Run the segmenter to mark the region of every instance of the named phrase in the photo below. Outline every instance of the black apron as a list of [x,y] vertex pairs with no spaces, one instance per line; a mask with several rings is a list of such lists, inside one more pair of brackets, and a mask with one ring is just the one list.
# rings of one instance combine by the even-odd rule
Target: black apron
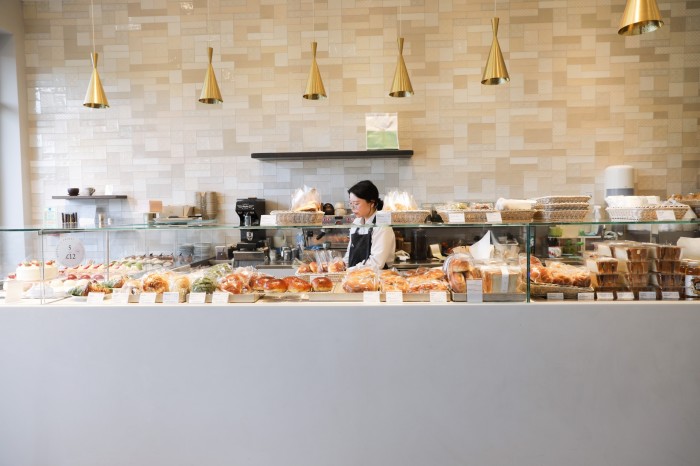
[[[359,227],[357,231],[351,234],[350,239],[351,244],[349,252],[348,266],[352,267],[367,260],[369,258],[371,251],[372,237],[373,229],[370,229],[367,234],[359,234]],[[371,223],[376,224],[376,216]]]

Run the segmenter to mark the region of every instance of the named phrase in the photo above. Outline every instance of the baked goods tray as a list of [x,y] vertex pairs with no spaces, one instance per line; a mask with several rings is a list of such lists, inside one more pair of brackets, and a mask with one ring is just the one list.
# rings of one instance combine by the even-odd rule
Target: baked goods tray
[[[483,296],[483,302],[524,302],[526,299],[526,293],[484,293]],[[452,301],[457,302],[467,302],[467,293],[459,293],[451,292]]]
[[657,212],[660,211],[673,211],[676,220],[681,220],[690,207],[685,205],[668,206],[659,205],[655,206],[633,207],[608,207],[605,209],[612,221],[658,221]]
[[533,297],[541,297],[546,298],[548,293],[562,293],[565,299],[578,299],[578,293],[590,293],[594,292],[593,288],[587,287],[577,287],[571,286],[550,284],[530,283],[530,295]]
[[430,214],[430,210],[407,210],[403,211],[391,211],[391,224],[421,224],[425,223],[426,219]]

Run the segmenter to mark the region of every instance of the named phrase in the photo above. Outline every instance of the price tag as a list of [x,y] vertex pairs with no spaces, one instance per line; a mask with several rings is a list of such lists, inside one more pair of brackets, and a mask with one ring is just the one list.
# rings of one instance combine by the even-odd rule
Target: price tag
[[595,296],[593,292],[582,292],[577,295],[579,301],[593,301],[595,300]]
[[139,304],[154,304],[156,301],[157,293],[153,292],[142,292],[139,296]]
[[261,215],[260,218],[260,226],[276,226],[276,216],[274,215]]
[[204,304],[206,301],[206,293],[204,292],[191,292],[189,295],[189,303],[192,304]]
[[558,301],[564,300],[564,297],[563,293],[559,292],[551,292],[547,293],[547,300]]
[[448,214],[448,223],[464,223],[465,221],[465,217],[464,213],[456,212],[452,212]]
[[647,300],[654,301],[657,299],[657,295],[655,291],[640,291],[639,294],[639,300]]
[[678,300],[680,299],[679,292],[675,291],[671,292],[669,291],[665,291],[663,292],[662,293],[662,300]]
[[381,211],[376,213],[376,224],[382,224],[384,225],[391,224],[391,212],[385,212]]
[[105,293],[103,292],[89,292],[86,300],[87,304],[100,304],[104,301]]
[[80,264],[84,260],[85,254],[85,249],[81,240],[72,236],[62,236],[59,241],[56,248],[56,253],[57,261],[62,265],[68,267],[74,267]]
[[634,293],[632,292],[624,292],[621,291],[617,292],[617,297],[618,301],[632,301],[636,298],[634,298]]
[[614,299],[614,294],[611,292],[598,292],[597,295],[597,299],[600,301],[613,301]]
[[483,302],[483,285],[482,280],[467,280],[466,283],[467,303],[479,303]]
[[163,303],[166,304],[179,304],[180,298],[180,293],[178,292],[164,292],[163,295]]
[[430,291],[430,303],[447,303],[447,293],[444,291]]
[[386,294],[386,302],[389,303],[395,304],[399,303],[403,303],[403,293],[400,291],[387,291]]
[[656,210],[656,214],[657,220],[661,221],[665,221],[669,220],[671,221],[675,221],[676,219],[674,212],[671,210]]
[[489,223],[502,223],[502,217],[501,212],[487,212],[486,215],[486,222]]
[[380,292],[378,291],[367,291],[363,292],[363,302],[366,303],[376,304],[380,303]]
[[229,302],[229,298],[230,294],[227,292],[214,292],[212,295],[212,303],[215,304],[228,304]]
[[116,292],[112,294],[112,304],[128,304],[130,293],[126,292]]

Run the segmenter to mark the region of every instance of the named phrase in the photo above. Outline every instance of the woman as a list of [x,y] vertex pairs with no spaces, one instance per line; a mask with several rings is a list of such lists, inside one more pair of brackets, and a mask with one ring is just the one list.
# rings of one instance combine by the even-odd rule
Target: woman
[[[344,260],[349,267],[368,265],[381,269],[386,268],[393,263],[395,252],[395,238],[393,229],[387,226],[371,227],[353,227],[350,231],[350,242]],[[368,179],[357,183],[348,190],[349,196],[349,204],[356,218],[353,223],[359,225],[376,224],[376,212],[382,209],[384,203],[379,197],[378,188]]]

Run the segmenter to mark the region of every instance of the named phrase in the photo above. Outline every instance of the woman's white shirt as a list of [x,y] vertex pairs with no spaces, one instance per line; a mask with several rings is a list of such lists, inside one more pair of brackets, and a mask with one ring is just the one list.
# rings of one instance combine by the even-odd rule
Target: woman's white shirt
[[[366,234],[372,233],[370,254],[369,258],[363,262],[356,265],[363,266],[370,265],[380,269],[384,268],[385,264],[391,266],[394,261],[396,245],[394,232],[392,228],[388,226],[374,226],[370,228],[362,225],[372,224],[376,216],[376,213],[365,222],[362,217],[354,219],[353,224],[358,226],[351,228],[349,233],[351,238],[353,233]],[[349,264],[349,257],[351,242],[350,240],[344,259],[345,263]]]

